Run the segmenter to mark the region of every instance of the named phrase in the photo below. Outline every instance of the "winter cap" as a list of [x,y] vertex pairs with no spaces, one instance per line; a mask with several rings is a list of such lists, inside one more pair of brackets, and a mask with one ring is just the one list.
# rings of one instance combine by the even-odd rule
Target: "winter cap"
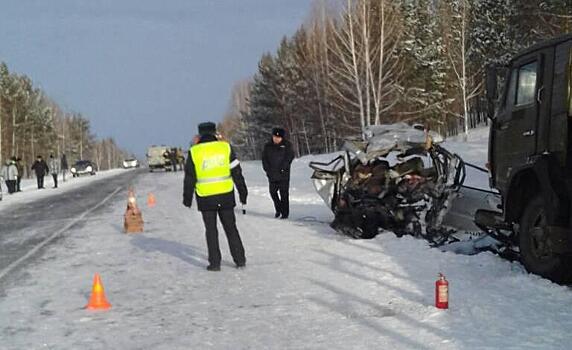
[[198,125],[198,131],[200,136],[211,135],[215,135],[216,133],[216,124],[212,122],[203,122]]
[[272,135],[275,136],[279,137],[284,138],[286,133],[284,129],[280,128],[274,128],[272,131]]

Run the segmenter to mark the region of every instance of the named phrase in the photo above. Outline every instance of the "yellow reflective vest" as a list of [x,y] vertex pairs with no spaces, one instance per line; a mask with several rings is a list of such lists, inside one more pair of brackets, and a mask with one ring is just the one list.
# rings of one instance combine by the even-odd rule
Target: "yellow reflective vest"
[[234,184],[231,175],[230,159],[231,151],[230,145],[226,142],[218,141],[195,144],[190,148],[190,152],[195,168],[197,180],[195,190],[198,196],[205,197],[228,193],[234,190]]

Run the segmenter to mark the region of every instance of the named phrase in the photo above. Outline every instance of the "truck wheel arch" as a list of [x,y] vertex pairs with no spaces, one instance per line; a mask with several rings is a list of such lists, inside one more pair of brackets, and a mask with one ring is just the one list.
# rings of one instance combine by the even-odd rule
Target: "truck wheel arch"
[[548,212],[550,222],[553,223],[556,219],[563,204],[555,190],[553,183],[557,182],[558,174],[554,174],[557,170],[549,157],[541,157],[535,162],[524,168],[518,169],[514,174],[510,182],[510,187],[504,202],[505,214],[505,222],[518,223],[522,215],[529,202],[537,195],[541,195],[544,200],[545,206],[551,208]]
[[534,198],[541,190],[540,182],[533,168],[526,168],[516,173],[510,181],[510,187],[504,201],[505,221],[508,223],[516,223],[520,221],[520,218],[526,207],[528,202]]

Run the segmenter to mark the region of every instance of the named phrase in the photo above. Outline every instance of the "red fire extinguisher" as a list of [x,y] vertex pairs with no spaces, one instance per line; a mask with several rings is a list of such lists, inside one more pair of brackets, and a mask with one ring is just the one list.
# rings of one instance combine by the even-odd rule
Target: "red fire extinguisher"
[[445,277],[442,273],[439,273],[439,277],[435,284],[435,306],[440,309],[448,309],[449,284]]

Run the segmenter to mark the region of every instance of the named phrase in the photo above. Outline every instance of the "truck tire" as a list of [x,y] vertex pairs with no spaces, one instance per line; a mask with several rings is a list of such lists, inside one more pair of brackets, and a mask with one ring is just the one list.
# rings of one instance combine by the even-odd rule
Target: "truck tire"
[[[548,237],[542,227],[547,226],[547,217],[543,199],[540,195],[536,195],[527,205],[520,220],[519,240],[520,258],[522,263],[529,272],[536,274],[549,279],[555,282],[565,282],[569,280],[569,274],[566,270],[570,261],[568,257],[553,252],[546,243]],[[534,229],[540,228],[539,231]]]

